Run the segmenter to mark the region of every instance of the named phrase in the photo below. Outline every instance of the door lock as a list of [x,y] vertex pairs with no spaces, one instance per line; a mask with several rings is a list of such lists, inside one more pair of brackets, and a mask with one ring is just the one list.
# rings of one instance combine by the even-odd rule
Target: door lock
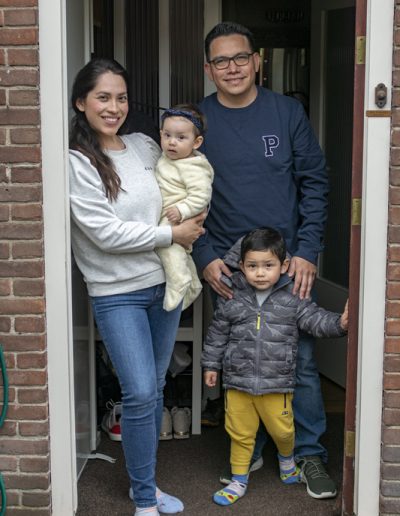
[[376,105],[380,108],[382,108],[386,105],[387,101],[387,88],[384,83],[380,83],[376,86],[375,91],[375,101]]

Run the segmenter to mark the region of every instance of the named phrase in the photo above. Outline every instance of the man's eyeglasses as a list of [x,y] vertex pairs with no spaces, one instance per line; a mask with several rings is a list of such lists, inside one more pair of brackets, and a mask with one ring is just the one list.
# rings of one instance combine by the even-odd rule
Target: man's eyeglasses
[[232,57],[221,56],[209,61],[210,64],[213,64],[216,69],[220,70],[225,69],[229,67],[231,60],[238,66],[244,66],[248,64],[250,57],[255,53],[253,52],[251,53],[240,53]]

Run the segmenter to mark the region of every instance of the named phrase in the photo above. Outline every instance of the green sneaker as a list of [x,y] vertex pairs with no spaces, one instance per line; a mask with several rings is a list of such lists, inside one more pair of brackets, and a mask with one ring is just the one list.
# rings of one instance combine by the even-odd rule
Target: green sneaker
[[[220,476],[219,480],[221,484],[228,485],[232,482],[231,469],[230,464],[223,472]],[[259,457],[258,459],[254,460],[252,459],[250,463],[249,473],[259,470],[263,465],[263,457]]]
[[320,457],[318,456],[304,456],[299,461],[299,465],[301,468],[301,481],[307,484],[307,491],[310,496],[317,499],[332,498],[336,496],[337,492],[335,484],[327,473]]

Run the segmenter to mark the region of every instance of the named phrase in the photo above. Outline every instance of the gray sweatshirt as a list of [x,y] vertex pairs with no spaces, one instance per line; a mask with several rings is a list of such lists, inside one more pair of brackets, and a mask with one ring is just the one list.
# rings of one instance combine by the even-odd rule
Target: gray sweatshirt
[[126,148],[120,151],[108,151],[120,178],[123,191],[120,191],[116,201],[111,201],[107,198],[103,184],[97,171],[90,163],[89,159],[79,152],[70,150],[70,184],[71,234],[72,248],[76,262],[84,277],[90,297],[124,293],[154,286],[165,281],[164,272],[159,258],[153,249],[171,245],[172,234],[170,226],[158,226],[162,207],[162,199],[154,173],[156,163],[160,155],[160,149],[152,139],[140,133],[121,136]]

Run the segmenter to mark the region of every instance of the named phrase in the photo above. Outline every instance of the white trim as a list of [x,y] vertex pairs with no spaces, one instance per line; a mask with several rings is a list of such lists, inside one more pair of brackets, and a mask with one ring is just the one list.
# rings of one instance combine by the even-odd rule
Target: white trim
[[39,0],[40,86],[43,187],[44,244],[45,254],[46,318],[48,365],[48,380],[49,400],[52,513],[58,516],[71,516],[75,512],[77,505],[75,446],[74,435],[74,423],[73,382],[71,382],[72,360],[72,327],[70,285],[70,252],[68,224],[69,217],[68,202],[66,151],[68,147],[68,122],[67,109],[68,101],[66,63],[66,0]]
[[125,27],[125,0],[114,0],[114,57],[122,66],[126,67],[126,50]]
[[[164,0],[159,3],[159,106],[165,108],[170,108],[170,76],[171,72],[170,57],[170,41],[169,32],[170,28],[169,19],[169,0]],[[159,115],[163,114],[160,111]]]
[[[376,516],[379,512],[379,503],[383,370],[387,242],[389,169],[390,146],[390,118],[366,118],[364,134],[363,192],[362,232],[361,241],[361,275],[359,329],[358,383],[357,402],[357,432],[355,470],[355,489],[354,512],[361,516]],[[383,81],[391,90],[394,1],[369,0],[367,16],[367,45],[365,110],[375,110],[374,91],[376,84]]]

